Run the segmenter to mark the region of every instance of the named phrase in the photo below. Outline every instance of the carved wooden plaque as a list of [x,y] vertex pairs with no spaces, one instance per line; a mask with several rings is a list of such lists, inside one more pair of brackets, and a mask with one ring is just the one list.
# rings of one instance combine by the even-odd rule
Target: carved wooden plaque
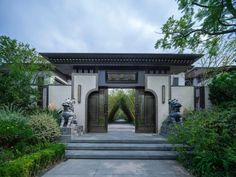
[[126,71],[122,72],[121,71],[117,72],[107,72],[106,75],[106,81],[109,82],[116,82],[121,83],[126,82],[130,83],[130,82],[132,83],[137,82],[137,72],[124,72]]

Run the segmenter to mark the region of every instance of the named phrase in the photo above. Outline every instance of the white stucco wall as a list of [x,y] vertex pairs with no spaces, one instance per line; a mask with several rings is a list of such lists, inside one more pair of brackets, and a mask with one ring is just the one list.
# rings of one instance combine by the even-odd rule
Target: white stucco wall
[[171,89],[171,99],[177,99],[182,106],[181,109],[181,113],[183,113],[184,109],[193,110],[194,108],[194,87],[190,86],[178,86],[180,87],[176,86],[177,87],[173,86],[172,86]]
[[48,88],[48,105],[51,105],[56,106],[56,109],[62,109],[62,104],[67,98],[71,98],[71,86],[67,85],[68,86],[62,85],[58,86],[54,85],[49,85]]
[[178,79],[178,85],[181,86],[185,86],[185,74],[186,73],[182,72],[181,73],[173,75],[171,75],[171,85],[173,85],[173,80],[176,76]]
[[54,72],[49,72],[51,73],[46,74],[48,73],[44,73],[44,84],[46,85],[51,84],[55,84],[57,79],[59,81],[62,83],[60,84],[67,85],[71,84],[59,76]]
[[[88,94],[92,91],[98,90],[98,85],[97,80],[98,76],[97,74],[89,73],[75,73],[73,74],[72,75],[72,81],[73,89],[72,87],[74,97],[76,102],[74,106],[74,110],[78,119],[78,124],[81,126],[83,126],[83,130],[86,131],[87,127],[86,122],[86,114],[87,116],[86,109],[86,104]],[[81,85],[81,101],[79,104],[78,101],[78,85]]]
[[[158,131],[159,134],[160,130],[163,121],[167,118],[169,111],[168,101],[170,97],[170,76],[168,75],[145,75],[145,88],[147,91],[149,90],[155,93],[156,97],[156,119],[156,127]],[[162,103],[162,85],[166,86],[165,87],[165,103]]]

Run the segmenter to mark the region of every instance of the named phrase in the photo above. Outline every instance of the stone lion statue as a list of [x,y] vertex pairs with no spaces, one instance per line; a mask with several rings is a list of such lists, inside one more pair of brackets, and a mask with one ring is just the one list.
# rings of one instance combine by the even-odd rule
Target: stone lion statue
[[62,103],[63,108],[63,112],[62,112],[60,117],[61,121],[60,127],[62,128],[63,127],[67,127],[67,128],[71,127],[72,123],[78,124],[77,123],[76,116],[74,112],[74,108],[73,103],[74,105],[75,101],[68,98],[68,100],[67,98],[63,104]]

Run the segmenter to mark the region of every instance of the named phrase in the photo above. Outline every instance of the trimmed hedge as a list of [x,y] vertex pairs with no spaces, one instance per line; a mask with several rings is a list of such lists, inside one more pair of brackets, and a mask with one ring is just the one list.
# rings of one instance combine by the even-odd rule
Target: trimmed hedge
[[65,146],[62,144],[52,144],[47,147],[49,148],[44,149],[32,154],[28,155],[26,155],[17,159],[10,161],[1,166],[0,167],[0,176],[3,177],[27,177],[36,176],[39,172],[53,164],[58,161],[63,159],[64,158]]

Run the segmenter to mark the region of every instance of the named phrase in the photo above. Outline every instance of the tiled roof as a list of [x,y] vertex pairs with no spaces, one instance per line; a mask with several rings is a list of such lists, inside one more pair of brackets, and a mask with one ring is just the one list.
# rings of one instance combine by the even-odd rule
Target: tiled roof
[[56,64],[71,64],[83,66],[92,66],[90,65],[97,66],[146,66],[175,65],[179,65],[188,66],[192,64],[198,59],[202,57],[204,55],[196,54],[179,54],[149,53],[39,53],[43,56],[48,59],[51,63]]

